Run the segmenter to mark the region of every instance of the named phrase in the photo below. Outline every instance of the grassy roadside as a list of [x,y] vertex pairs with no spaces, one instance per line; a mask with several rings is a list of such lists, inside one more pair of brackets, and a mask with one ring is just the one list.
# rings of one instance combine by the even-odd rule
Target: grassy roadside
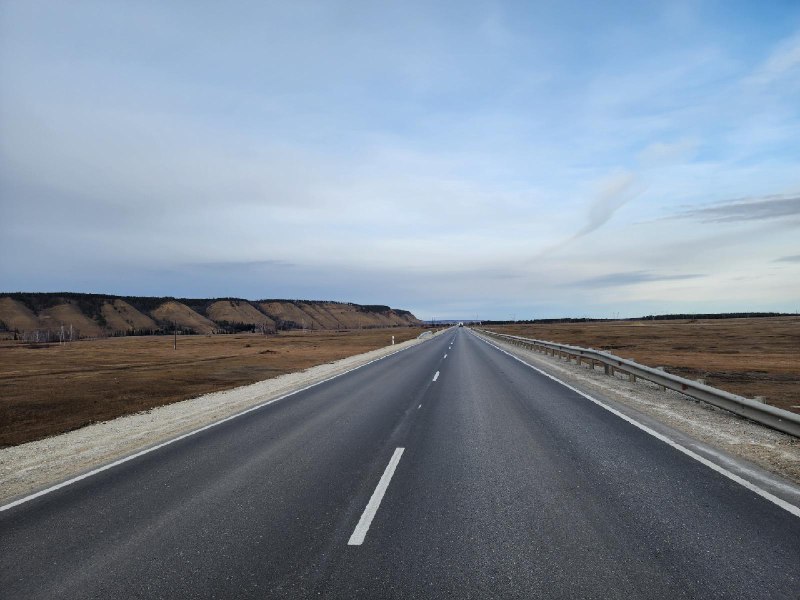
[[390,344],[393,335],[397,344],[416,337],[422,332],[416,327],[343,331],[287,332],[275,337],[252,334],[213,336],[178,336],[177,350],[173,350],[173,338],[168,336],[115,338],[76,342],[71,344],[30,345],[6,341],[0,343],[0,447],[15,445],[82,427],[93,422],[102,421],[209,393],[247,384],[376,349]]

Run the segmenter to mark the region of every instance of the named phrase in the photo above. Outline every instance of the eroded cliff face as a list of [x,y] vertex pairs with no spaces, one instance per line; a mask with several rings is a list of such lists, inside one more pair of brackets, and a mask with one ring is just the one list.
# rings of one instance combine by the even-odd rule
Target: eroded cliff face
[[364,328],[418,326],[422,323],[410,312],[381,305],[362,305],[340,302],[297,300],[265,300],[253,302],[241,299],[185,299],[142,297],[122,297],[92,294],[62,293],[15,293],[0,295],[0,331],[22,334],[34,333],[57,338],[62,335],[62,325],[73,338],[128,334],[155,334],[178,329],[185,333],[207,334],[251,330],[267,332],[290,329],[334,330]]

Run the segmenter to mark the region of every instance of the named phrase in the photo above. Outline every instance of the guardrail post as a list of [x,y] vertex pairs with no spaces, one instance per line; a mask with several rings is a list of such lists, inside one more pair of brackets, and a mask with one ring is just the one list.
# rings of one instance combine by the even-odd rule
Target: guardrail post
[[[666,372],[665,368],[662,366],[655,367],[657,371],[658,370],[661,371]],[[660,385],[658,386],[661,392],[662,391],[666,391],[666,387],[663,385],[658,384]]]

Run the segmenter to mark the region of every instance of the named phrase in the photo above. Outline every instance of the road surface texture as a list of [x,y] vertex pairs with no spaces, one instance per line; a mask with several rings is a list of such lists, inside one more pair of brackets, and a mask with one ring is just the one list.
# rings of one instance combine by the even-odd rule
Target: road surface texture
[[800,518],[458,327],[437,338],[49,493],[0,512],[0,595],[4,598],[604,598],[796,598],[800,595]]

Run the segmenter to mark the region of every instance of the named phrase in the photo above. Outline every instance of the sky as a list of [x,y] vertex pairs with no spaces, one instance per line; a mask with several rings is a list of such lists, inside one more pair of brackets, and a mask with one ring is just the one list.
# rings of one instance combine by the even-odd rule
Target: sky
[[64,291],[185,297],[297,298],[383,304],[413,311],[419,318],[492,319],[637,316],[663,313],[800,310],[800,1],[754,1],[354,2],[149,2],[0,0],[0,291]]

